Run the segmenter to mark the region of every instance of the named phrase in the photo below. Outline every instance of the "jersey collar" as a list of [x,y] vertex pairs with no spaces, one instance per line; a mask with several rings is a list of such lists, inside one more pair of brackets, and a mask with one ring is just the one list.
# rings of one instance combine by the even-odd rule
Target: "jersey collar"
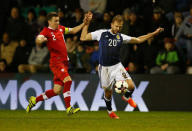
[[118,35],[119,33],[116,34],[112,33],[111,29],[109,29],[110,34],[114,35]]
[[52,30],[56,30],[58,29],[54,29],[49,26],[48,28]]

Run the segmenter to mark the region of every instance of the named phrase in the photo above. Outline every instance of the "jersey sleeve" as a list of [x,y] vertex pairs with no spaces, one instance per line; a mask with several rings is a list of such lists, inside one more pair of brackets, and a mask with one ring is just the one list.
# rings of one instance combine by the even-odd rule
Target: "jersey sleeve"
[[97,30],[93,32],[91,32],[91,34],[92,40],[96,40],[99,41],[101,36],[101,34],[106,30]]
[[121,35],[123,39],[123,43],[129,43],[129,42],[131,39],[131,37],[124,34],[121,34]]
[[44,29],[38,34],[40,35],[44,35],[42,36],[47,37],[48,32],[46,28],[42,28]]
[[60,27],[63,29],[63,33],[65,34],[69,34],[69,33],[71,30],[71,28],[63,26]]

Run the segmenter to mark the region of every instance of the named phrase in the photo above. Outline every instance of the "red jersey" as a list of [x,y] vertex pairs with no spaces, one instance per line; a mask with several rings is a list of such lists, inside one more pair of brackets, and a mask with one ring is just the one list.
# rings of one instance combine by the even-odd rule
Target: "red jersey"
[[44,27],[42,31],[41,30],[40,35],[42,35],[46,37],[48,39],[47,44],[48,49],[50,52],[50,59],[59,59],[63,61],[67,61],[68,59],[66,45],[64,38],[64,34],[70,29],[63,26],[59,25],[57,30],[56,28],[55,30],[48,27]]

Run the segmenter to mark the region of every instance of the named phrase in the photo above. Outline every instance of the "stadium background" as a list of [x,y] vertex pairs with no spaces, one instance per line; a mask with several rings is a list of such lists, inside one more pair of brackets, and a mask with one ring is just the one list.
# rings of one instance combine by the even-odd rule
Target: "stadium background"
[[[192,111],[192,104],[191,100],[192,98],[191,94],[192,88],[190,87],[191,83],[192,76],[182,75],[154,75],[150,76],[142,75],[132,75],[134,82],[135,80],[136,89],[133,94],[133,98],[136,102],[138,104],[138,108],[135,110],[125,103],[118,94],[114,94],[114,98],[112,103],[114,111],[139,111],[143,112],[158,111]],[[28,98],[32,95],[34,96],[39,95],[46,90],[52,88],[52,76],[49,74],[39,74],[31,75],[27,74],[23,75],[17,74],[2,74],[0,77],[1,78],[0,85],[0,98],[1,102],[0,105],[0,109],[17,110],[23,110],[28,104]],[[100,87],[100,84],[97,75],[83,74],[72,74],[73,82],[71,90],[73,95],[71,104],[80,107],[82,111],[94,111],[105,110],[105,104],[103,100],[103,91]],[[49,110],[60,110],[64,112],[65,108],[62,94],[60,97],[58,96],[44,102],[39,103],[34,109]],[[185,83],[181,83],[180,81],[185,81]],[[182,88],[182,93],[180,92]]]
[[[185,34],[181,34],[177,36],[177,32],[188,16],[190,16],[191,0],[93,0],[32,0],[28,1],[20,0],[3,0],[0,5],[0,34],[1,38],[0,63],[0,130],[4,131],[11,130],[88,130],[91,126],[98,127],[91,130],[182,130],[187,131],[192,129],[191,123],[192,117],[191,113],[192,109],[191,66],[190,48],[184,46],[187,41],[191,42],[191,38],[186,38]],[[30,65],[28,58],[32,49],[36,47],[34,40],[39,31],[46,25],[44,17],[49,12],[53,11],[60,12],[62,17],[61,24],[71,27],[75,26],[81,23],[83,11],[92,10],[94,14],[94,19],[90,26],[90,31],[102,28],[110,28],[110,19],[116,14],[130,14],[138,20],[132,26],[129,18],[125,23],[123,33],[133,36],[138,36],[152,31],[156,28],[160,26],[165,28],[165,33],[154,39],[151,47],[142,46],[124,46],[121,52],[123,64],[135,82],[136,88],[133,98],[138,104],[138,108],[134,110],[121,100],[120,95],[114,94],[113,106],[116,111],[118,111],[121,119],[118,121],[111,121],[104,111],[106,109],[102,99],[103,92],[100,87],[98,77],[96,72],[98,63],[97,58],[98,47],[97,42],[91,42],[83,43],[79,41],[79,34],[76,36],[65,36],[68,47],[70,60],[70,73],[73,80],[72,91],[78,98],[72,97],[72,103],[76,106],[80,106],[82,111],[77,116],[69,117],[65,115],[65,110],[62,96],[58,96],[43,103],[39,103],[35,109],[39,109],[29,114],[25,114],[25,110],[29,96],[34,95],[38,95],[47,89],[51,88],[52,82],[52,75],[47,66],[48,63],[47,58],[43,58],[40,64],[44,66],[43,69],[39,69],[34,72],[29,71],[24,73],[17,67],[22,64],[26,64]],[[164,50],[165,37],[172,43],[174,49],[178,54],[179,61],[172,64],[180,70],[171,73],[165,72],[158,74],[151,74],[150,69],[158,65],[155,60],[158,53]],[[13,8],[18,8],[20,16],[15,21],[11,15]],[[28,13],[33,11],[36,16],[32,21],[28,20]],[[161,20],[154,21],[153,14],[162,14]],[[182,18],[182,22],[178,26],[175,20],[177,15]],[[189,34],[192,35],[190,21],[185,28],[189,28]],[[20,46],[24,40],[27,46],[23,47]],[[97,6],[100,2],[102,5]],[[144,45],[151,42],[146,42]],[[184,44],[179,45],[180,42]],[[58,124],[53,125],[54,122]]]

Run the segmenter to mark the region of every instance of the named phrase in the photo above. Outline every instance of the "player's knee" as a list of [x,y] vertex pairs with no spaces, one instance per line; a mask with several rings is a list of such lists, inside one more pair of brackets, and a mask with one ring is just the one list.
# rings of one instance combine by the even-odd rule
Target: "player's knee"
[[112,90],[105,90],[105,98],[110,99],[111,99],[112,95]]
[[135,87],[133,84],[130,84],[128,87],[129,92],[130,91],[134,91]]
[[66,83],[67,82],[71,82],[72,84],[72,80],[70,76],[68,76],[64,78],[63,82]]
[[55,94],[59,94],[57,95],[61,94],[61,90],[55,89],[53,89]]
[[54,85],[54,86],[53,90],[55,94],[61,94],[62,90],[62,87],[59,85]]
[[112,96],[108,94],[109,95],[105,94],[105,98],[109,100],[110,100]]

